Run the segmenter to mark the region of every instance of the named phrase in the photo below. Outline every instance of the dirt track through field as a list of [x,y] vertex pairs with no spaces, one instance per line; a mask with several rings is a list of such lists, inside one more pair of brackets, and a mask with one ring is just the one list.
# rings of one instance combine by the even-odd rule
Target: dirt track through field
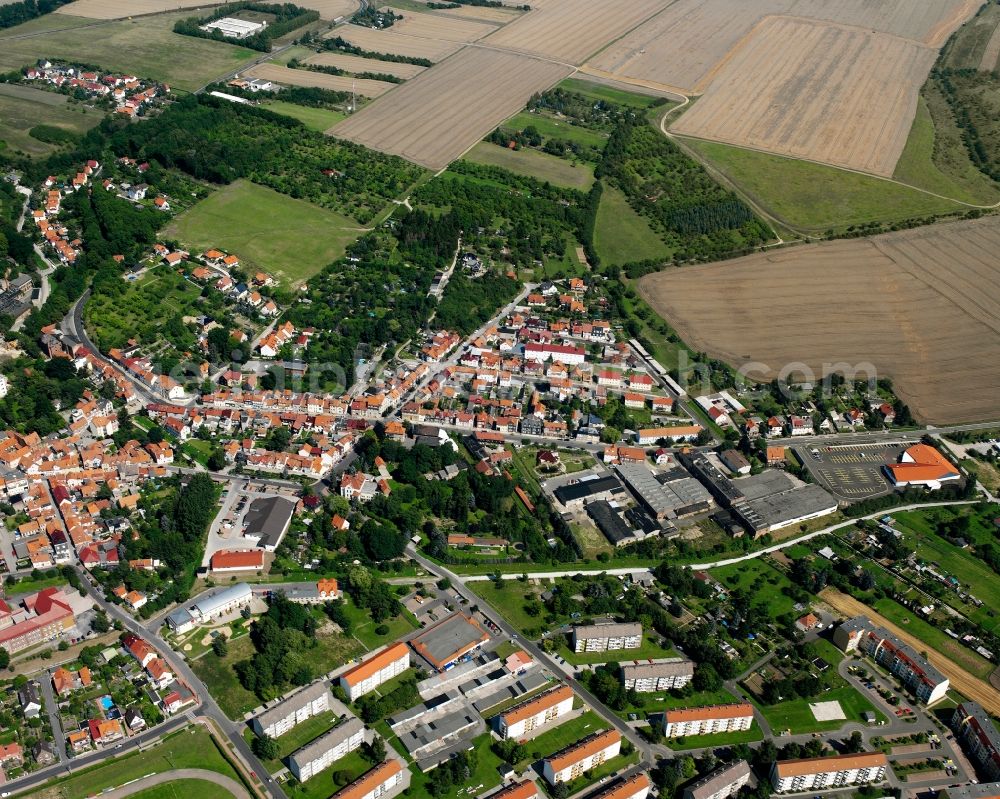
[[689,345],[738,366],[757,364],[748,376],[769,381],[790,364],[806,364],[820,378],[826,364],[873,364],[879,377],[892,377],[896,390],[920,421],[941,424],[979,421],[996,417],[1000,383],[1000,275],[995,254],[1000,251],[1000,218],[989,217],[876,236],[786,248],[714,264],[664,270],[642,278],[637,286],[646,300]]
[[[481,48],[470,47],[401,86],[389,97],[373,103],[326,132],[384,152],[393,153],[435,170],[443,168],[525,105],[531,95],[548,87],[570,74],[571,69],[528,57]],[[484,91],[484,76],[489,76],[489,91]]]
[[983,680],[976,677],[957,665],[950,659],[930,648],[929,644],[920,640],[858,600],[833,588],[827,588],[819,593],[819,597],[839,612],[844,614],[849,618],[860,615],[867,616],[872,622],[894,634],[918,651],[926,651],[930,662],[948,678],[952,688],[967,698],[980,703],[991,715],[1000,715],[1000,693]]
[[699,101],[671,127],[678,133],[822,162],[890,177],[906,143],[921,86],[937,55],[934,50],[898,37],[786,17],[768,17],[730,57]]
[[376,98],[397,86],[393,83],[367,79],[358,79],[348,76],[336,76],[304,69],[294,69],[270,63],[264,63],[246,70],[245,76],[267,80],[288,85],[314,87],[344,92],[356,90],[359,95],[371,98]]

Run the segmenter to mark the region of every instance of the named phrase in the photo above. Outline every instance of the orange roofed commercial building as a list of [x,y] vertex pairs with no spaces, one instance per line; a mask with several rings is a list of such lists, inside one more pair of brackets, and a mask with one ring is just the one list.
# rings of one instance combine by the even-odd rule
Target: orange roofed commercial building
[[256,549],[254,550],[220,550],[213,554],[211,560],[211,571],[216,572],[260,570],[264,564],[264,550]]
[[362,662],[339,677],[339,684],[352,702],[409,668],[410,664],[410,655],[408,647],[403,643],[397,643]]
[[443,671],[471,651],[490,641],[490,635],[473,619],[461,613],[454,613],[431,627],[426,629],[411,641],[414,650],[439,671]]
[[899,463],[886,465],[885,470],[893,485],[899,488],[914,486],[921,486],[931,489],[940,488],[943,483],[961,479],[961,473],[951,462],[934,447],[926,444],[917,444],[906,449],[901,456]]

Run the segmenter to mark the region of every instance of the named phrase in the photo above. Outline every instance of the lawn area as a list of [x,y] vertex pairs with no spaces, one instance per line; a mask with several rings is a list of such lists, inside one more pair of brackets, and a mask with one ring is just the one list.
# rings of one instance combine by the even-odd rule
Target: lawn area
[[[650,108],[657,104],[661,99],[647,94],[626,91],[610,86],[581,79],[571,78],[563,81],[556,87],[582,94],[597,100],[603,100],[639,108]],[[677,103],[668,101],[660,106],[665,109]]]
[[215,449],[211,442],[200,439],[190,439],[181,446],[181,451],[205,467],[209,458]]
[[[284,766],[282,760],[303,746],[336,726],[338,718],[333,711],[326,711],[302,722],[275,740],[279,748],[279,756],[273,760],[262,761],[272,774]],[[249,744],[256,734],[248,727],[244,732],[244,737]]]
[[773,620],[785,614],[793,612],[794,600],[781,589],[792,586],[790,581],[779,571],[763,559],[757,558],[748,561],[712,569],[711,574],[721,583],[730,590],[742,589],[749,591],[757,602],[765,605]]
[[578,143],[582,145],[602,148],[606,142],[608,137],[601,132],[571,124],[568,119],[560,119],[547,113],[523,111],[510,119],[501,126],[506,129],[522,130],[530,126],[534,126],[544,138],[554,137]]
[[[797,734],[836,730],[849,722],[862,722],[861,713],[868,711],[874,711],[878,720],[883,720],[885,716],[851,686],[836,688],[810,699],[797,699],[770,705],[756,703],[775,733],[788,729]],[[847,719],[824,722],[817,722],[809,705],[827,701],[839,701]]]
[[251,272],[258,268],[275,276],[287,286],[299,285],[343,254],[347,246],[363,232],[356,222],[347,217],[243,180],[238,180],[214,193],[174,219],[162,232],[163,237],[177,239],[196,248],[216,247],[230,251],[240,257],[244,271]]
[[[590,787],[600,782],[606,778],[638,762],[640,758],[639,752],[633,750],[626,754],[619,755],[608,760],[599,766],[583,773],[580,777],[568,783],[569,796],[573,796]],[[551,787],[543,779],[538,782],[551,797],[552,794]],[[623,750],[629,746],[628,742],[623,740],[622,744]]]
[[972,164],[945,100],[933,83],[929,82],[920,95],[915,117],[904,150],[897,163],[893,177],[903,182],[952,198],[978,204],[991,204],[1000,199],[1000,190]]
[[46,155],[58,149],[58,145],[46,143],[30,135],[30,130],[37,125],[53,126],[77,135],[81,135],[99,123],[104,115],[101,111],[84,107],[80,104],[70,104],[67,96],[15,84],[0,84],[0,148],[4,148],[10,154],[18,152],[31,156]]
[[987,679],[994,667],[989,661],[951,638],[943,631],[919,618],[914,613],[888,598],[884,598],[874,601],[874,608],[886,618],[900,627],[944,656],[950,658],[958,665],[980,678]]
[[[498,768],[503,762],[494,754],[490,748],[492,737],[490,733],[486,733],[470,741],[475,751],[469,754],[475,758],[475,767],[469,779],[468,786],[474,787],[479,786],[472,794],[479,795],[500,785],[501,779]],[[433,770],[426,774],[414,769],[411,784],[409,790],[409,796],[416,797],[426,797],[431,795],[427,787],[436,778]],[[465,790],[458,790],[459,795],[465,794]],[[455,795],[454,790],[451,795]]]
[[221,787],[207,781],[194,779],[182,779],[149,788],[132,795],[136,799],[190,799],[194,797],[201,799],[231,799],[231,794]]
[[871,222],[888,222],[962,210],[962,206],[888,181],[827,166],[711,142],[688,139],[684,142],[710,162],[760,205],[786,224],[819,233]]
[[645,219],[632,209],[623,193],[615,187],[605,184],[598,210],[594,234],[594,244],[598,255],[605,264],[615,264],[656,259],[666,260],[673,254],[653,230]]
[[587,191],[594,182],[593,166],[585,162],[573,163],[566,159],[533,149],[525,148],[516,151],[488,142],[479,142],[470,152],[465,155],[465,159],[477,163],[501,167],[515,173],[531,177],[557,185]]
[[596,732],[609,729],[609,724],[591,709],[584,713],[557,726],[526,742],[525,745],[528,751],[530,761],[534,762],[557,752]]
[[8,597],[18,595],[36,593],[47,588],[66,585],[66,580],[60,573],[52,577],[44,577],[38,580],[24,579],[19,579],[16,584],[11,585],[5,582],[5,593]]
[[292,778],[283,786],[289,799],[326,799],[341,788],[334,780],[334,775],[340,772],[344,772],[341,782],[345,785],[357,778],[372,768],[372,764],[363,758],[358,750],[355,750],[312,777],[304,783],[299,783]]
[[656,643],[657,635],[646,632],[643,636],[643,640],[640,648],[616,651],[580,653],[574,652],[564,645],[559,648],[559,654],[572,664],[577,665],[599,663],[676,657],[680,655],[672,648],[663,648]]
[[[466,584],[468,588],[501,614],[513,627],[523,634],[528,629],[536,628],[543,623],[542,615],[531,617],[525,610],[527,592],[539,595],[545,590],[547,586],[536,586],[516,580],[505,580],[499,589],[493,581],[478,581]],[[496,567],[487,567],[488,571]]]
[[381,626],[372,621],[369,613],[349,602],[344,602],[344,609],[352,623],[351,635],[363,644],[367,650],[375,649],[397,639],[419,627],[414,617],[409,612],[404,610],[402,614],[380,623],[389,628],[387,633],[380,635],[375,632],[375,628]]
[[277,100],[271,100],[262,104],[262,107],[274,112],[297,119],[311,130],[323,132],[346,117],[344,113],[324,108],[318,108]]
[[241,685],[233,667],[237,662],[250,658],[255,651],[249,635],[230,641],[227,656],[220,658],[212,653],[192,661],[190,666],[204,683],[223,711],[232,719],[241,719],[244,713],[261,704],[260,699]]
[[[174,22],[190,15],[185,12],[137,17],[133,19],[96,24],[90,19],[59,14],[51,18],[47,15],[0,32],[0,71],[17,70],[42,58],[94,65],[104,69],[128,72],[167,83],[174,89],[193,91],[219,76],[240,68],[259,54],[251,50],[226,43],[186,36],[172,32]],[[52,28],[56,16],[60,29]],[[84,32],[76,29],[83,25],[89,26]]]
[[673,750],[680,751],[710,747],[721,747],[763,740],[763,734],[760,728],[755,724],[750,730],[681,737],[666,740],[666,745]]
[[[151,773],[160,773],[183,768],[198,768],[217,772],[240,782],[240,778],[216,745],[214,740],[201,725],[192,725],[184,730],[169,736],[139,753],[135,752],[103,762],[99,765],[27,793],[34,799],[81,799],[101,793],[104,789],[121,785]],[[160,794],[164,798],[170,794]]]

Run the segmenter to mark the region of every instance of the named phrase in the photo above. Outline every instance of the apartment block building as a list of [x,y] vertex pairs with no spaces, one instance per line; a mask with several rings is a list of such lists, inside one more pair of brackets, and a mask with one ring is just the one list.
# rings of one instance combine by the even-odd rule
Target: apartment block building
[[403,786],[408,782],[408,772],[404,770],[397,759],[389,759],[367,772],[332,796],[331,799],[378,799],[388,794],[398,787]]
[[593,797],[593,799],[646,799],[650,791],[650,781],[646,773],[640,773],[631,778],[615,784]]
[[753,725],[753,707],[747,703],[734,703],[732,704],[668,710],[663,713],[664,736],[668,738],[681,736],[698,735],[747,730]]
[[543,775],[550,785],[571,781],[587,771],[618,755],[621,747],[621,734],[616,730],[608,730],[593,734],[547,758],[543,762]]
[[512,784],[485,798],[488,799],[541,799],[542,795],[534,782],[530,780]]
[[736,794],[753,779],[751,768],[746,760],[740,760],[716,769],[688,786],[684,791],[683,799],[728,799]]
[[524,702],[520,703],[500,714],[497,722],[499,735],[503,738],[519,738],[534,729],[567,714],[572,710],[574,695],[570,686],[561,685]]
[[330,709],[332,696],[326,682],[322,681],[313,684],[296,693],[273,707],[266,710],[253,719],[252,724],[255,733],[259,736],[279,737],[308,719]]
[[889,763],[885,754],[877,752],[841,755],[826,757],[777,761],[772,766],[771,777],[774,790],[779,793],[808,791],[837,788],[858,784],[870,784],[882,782],[886,777]]
[[365,729],[363,723],[358,718],[351,718],[328,732],[295,751],[289,759],[289,769],[298,781],[303,782],[314,776],[359,747],[364,740]]
[[967,755],[973,760],[987,778],[992,781],[1000,780],[1000,735],[986,711],[976,702],[966,701],[959,705],[953,713],[950,724]]
[[75,625],[75,617],[68,598],[59,588],[47,588],[22,600],[20,607],[12,607],[0,598],[0,646],[12,654],[35,645],[58,638]]
[[908,689],[912,691],[919,700],[929,705],[943,698],[949,689],[949,680],[911,647],[887,630],[877,627],[865,616],[858,616],[841,624],[834,632],[833,641],[843,652],[859,651],[871,658],[901,680]]
[[410,651],[404,643],[397,643],[362,662],[339,677],[339,683],[351,701],[363,696],[410,667]]
[[642,640],[642,625],[637,623],[609,623],[579,626],[574,627],[573,634],[574,652],[594,652],[624,650],[640,648]]
[[694,672],[694,663],[690,660],[679,658],[667,658],[630,661],[621,663],[621,677],[624,687],[640,693],[663,691],[684,687],[692,680]]

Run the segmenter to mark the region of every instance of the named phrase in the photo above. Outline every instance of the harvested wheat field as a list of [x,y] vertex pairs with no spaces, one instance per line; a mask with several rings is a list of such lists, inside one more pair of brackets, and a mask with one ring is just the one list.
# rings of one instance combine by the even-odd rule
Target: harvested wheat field
[[640,279],[638,288],[654,309],[673,325],[689,345],[739,366],[754,362],[765,366],[750,377],[770,380],[787,364],[803,362],[821,376],[823,364],[871,362],[881,375],[892,376],[897,391],[918,418],[928,423],[945,424],[996,418],[1000,389],[1000,271],[996,267],[996,253],[1000,251],[1000,218],[991,217],[857,239],[802,246],[758,254],[723,263],[666,270]]
[[929,647],[926,642],[922,641],[860,601],[834,588],[827,587],[819,593],[819,597],[837,611],[850,618],[860,615],[866,616],[875,624],[884,628],[898,637],[918,652],[926,651],[928,660],[948,678],[952,688],[963,696],[980,704],[991,714],[1000,716],[1000,693],[987,682],[975,676],[956,664],[953,659]]
[[676,133],[798,157],[890,177],[904,148],[917,106],[919,90],[936,58],[934,49],[889,35],[783,17],[768,17],[730,57],[699,101],[671,127]]
[[997,69],[1000,56],[1000,26],[998,26],[991,35],[984,50],[978,69],[985,72],[991,72]]
[[410,79],[421,73],[425,68],[414,64],[390,62],[331,52],[323,52],[309,57],[304,63],[325,66],[330,66],[353,73],[375,73],[392,75],[402,79]]
[[312,10],[318,11],[322,20],[334,20],[344,16],[351,15],[359,9],[360,3],[356,0],[304,0],[296,3],[302,7]]
[[[507,6],[498,7],[476,6],[467,6],[463,5],[456,8],[434,10],[434,13],[443,16],[472,19],[478,21],[497,24],[505,24],[518,17],[522,12],[515,8]],[[416,0],[426,5],[426,0]]]
[[[399,155],[431,169],[443,169],[506,119],[523,108],[532,94],[550,87],[571,73],[571,69],[524,56],[481,48],[469,47],[400,87],[389,98],[373,103],[331,129],[328,133],[357,142],[374,149]],[[484,91],[484,76],[489,76],[489,91]]]
[[448,17],[431,13],[403,12],[403,19],[396,22],[390,31],[403,35],[432,39],[465,43],[475,41],[497,30],[497,26],[492,24]]
[[247,70],[243,75],[289,85],[321,88],[337,91],[356,91],[360,95],[375,99],[398,85],[380,80],[358,79],[348,76],[337,76],[301,69],[294,69],[270,63],[263,63]]
[[786,15],[853,26],[892,34],[937,47],[979,7],[979,0],[952,0],[936,3],[919,0],[888,0],[875,4],[867,0],[767,0],[679,0],[663,11],[602,51],[587,65],[593,69],[620,76],[652,82],[667,87],[677,87],[689,93],[701,93],[709,86],[716,70],[723,65],[728,54],[767,16]]
[[375,30],[354,25],[350,25],[334,29],[328,36],[338,36],[365,50],[376,52],[428,59],[432,61],[439,61],[463,47],[461,42],[444,41],[403,35],[392,30]]
[[126,5],[119,0],[76,0],[55,10],[56,13],[101,20],[122,19],[128,17],[159,13],[184,9],[205,8],[220,4],[217,2],[199,3],[195,0],[130,0]]
[[573,64],[580,64],[595,52],[652,16],[669,4],[671,0],[544,0],[530,3],[532,10],[486,39],[487,44],[520,52],[530,53]]

